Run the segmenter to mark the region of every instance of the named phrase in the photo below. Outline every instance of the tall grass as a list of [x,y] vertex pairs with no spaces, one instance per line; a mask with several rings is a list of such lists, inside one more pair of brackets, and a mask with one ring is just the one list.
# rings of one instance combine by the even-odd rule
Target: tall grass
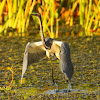
[[[41,6],[43,7],[41,7],[39,8],[39,12],[42,14],[43,28],[44,33],[48,32],[47,35],[48,33],[50,37],[55,38],[53,37],[58,37],[58,14],[56,9],[54,9],[54,4],[55,6],[54,0],[43,0],[41,1],[45,4]],[[56,32],[54,32],[54,26],[56,26]]]
[[80,16],[80,25],[84,26],[82,25],[84,25],[84,21],[85,9],[85,0],[80,0],[79,10]]
[[[7,29],[11,28],[16,29],[18,33],[22,33],[23,36],[24,34],[24,32],[28,29],[30,18],[32,12],[40,12],[42,16],[43,25],[44,29],[43,28],[44,33],[48,34],[48,35],[53,38],[59,36],[58,27],[64,23],[64,21],[70,26],[74,25],[74,21],[76,17],[77,18],[79,19],[79,23],[85,30],[86,31],[85,34],[80,34],[83,35],[90,35],[87,31],[91,30],[89,29],[96,30],[100,25],[100,10],[99,12],[100,6],[100,0],[94,0],[96,1],[90,0],[1,0],[0,3],[0,33],[2,33],[2,32],[6,34],[7,33]],[[53,30],[56,29],[56,32]],[[63,23],[62,21],[63,19]]]
[[[19,33],[21,33],[26,32],[24,31],[28,28],[30,15],[31,14],[35,4],[35,0],[31,1],[33,0],[3,0],[0,5],[0,18],[4,15],[3,20],[4,20],[4,24],[3,22],[1,26],[0,24],[0,33],[4,32],[6,35],[7,29],[7,28],[11,27],[15,29],[16,28]],[[4,13],[3,15],[5,9],[4,8],[4,7],[8,7],[6,8],[7,10],[5,16]]]
[[[90,32],[88,32],[90,29],[95,30],[97,29],[98,26],[99,28],[98,23],[100,19],[100,17],[99,18],[98,20],[98,16],[100,16],[100,15],[97,13],[99,13],[100,5],[100,0],[95,0],[99,3],[97,5],[92,1],[94,0],[89,0],[89,2],[87,1],[83,1],[85,2],[81,4],[83,5],[80,4],[81,7],[82,5],[84,9],[85,8],[85,10],[83,12],[83,14],[80,14],[80,24],[84,27],[86,32],[85,31],[85,35],[90,35]],[[81,8],[80,6],[81,10],[82,10],[82,7]],[[85,24],[84,22],[85,20]],[[81,18],[82,17],[84,18]]]

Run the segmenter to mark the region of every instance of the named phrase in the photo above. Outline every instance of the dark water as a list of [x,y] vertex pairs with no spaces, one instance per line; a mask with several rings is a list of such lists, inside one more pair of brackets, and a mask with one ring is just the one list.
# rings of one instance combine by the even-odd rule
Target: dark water
[[40,100],[38,99],[52,100],[73,99],[71,100],[79,99],[100,100],[100,38],[99,36],[93,37],[67,37],[56,39],[58,40],[62,40],[67,42],[70,46],[71,52],[71,56],[75,71],[72,80],[71,85],[72,83],[72,88],[71,92],[66,92],[67,88],[67,84],[62,73],[59,68],[59,62],[57,59],[53,58],[54,70],[54,78],[58,86],[59,91],[57,93],[56,88],[56,86],[52,84],[51,73],[51,67],[50,62],[46,57],[42,60],[39,62],[34,64],[29,67],[28,68],[24,76],[22,86],[20,83],[22,65],[23,55],[24,50],[27,43],[27,42],[32,41],[38,41],[41,39],[34,36],[28,36],[26,37],[1,37],[0,40],[0,99],[27,99],[33,99]]

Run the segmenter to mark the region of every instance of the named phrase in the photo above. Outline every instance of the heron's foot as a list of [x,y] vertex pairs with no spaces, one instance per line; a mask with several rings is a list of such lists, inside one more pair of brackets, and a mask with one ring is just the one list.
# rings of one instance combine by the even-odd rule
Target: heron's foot
[[56,88],[55,91],[58,91],[58,86],[56,82],[53,82],[53,86],[57,87]]
[[67,93],[70,92],[72,91],[67,89]]
[[72,86],[71,88],[71,84],[72,83],[68,82],[68,86],[67,91],[70,92],[71,92]]
[[55,82],[56,89],[55,90],[57,94],[59,92],[58,87],[58,86]]
[[58,86],[55,82],[56,90],[57,92],[58,90]]
[[52,75],[52,81],[54,85],[55,83],[53,76]]

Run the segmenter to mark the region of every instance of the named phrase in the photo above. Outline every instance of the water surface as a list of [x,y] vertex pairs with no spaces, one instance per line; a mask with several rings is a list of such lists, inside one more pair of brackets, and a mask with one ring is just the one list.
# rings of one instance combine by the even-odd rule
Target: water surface
[[71,57],[74,67],[75,71],[71,81],[72,87],[72,88],[71,92],[66,92],[67,88],[67,84],[65,79],[64,78],[64,74],[60,71],[59,66],[59,62],[56,58],[52,58],[54,66],[54,78],[56,82],[58,85],[59,92],[55,92],[56,86],[52,84],[51,71],[51,67],[50,62],[46,57],[39,62],[31,65],[27,70],[24,76],[22,86],[20,83],[23,56],[24,50],[27,43],[27,42],[38,41],[41,39],[34,36],[29,36],[25,37],[1,37],[0,42],[0,99],[47,99],[45,100],[56,99],[60,100],[63,99],[87,99],[100,100],[100,38],[99,36],[93,37],[67,37],[56,39],[65,41],[70,45],[71,53]]

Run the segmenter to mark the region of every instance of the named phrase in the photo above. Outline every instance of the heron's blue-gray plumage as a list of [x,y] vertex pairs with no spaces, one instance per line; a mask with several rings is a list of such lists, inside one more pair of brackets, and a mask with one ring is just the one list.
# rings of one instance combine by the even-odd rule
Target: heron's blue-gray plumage
[[69,46],[66,42],[62,42],[60,50],[60,68],[62,72],[64,72],[68,79],[69,80],[71,80],[71,78],[74,72],[73,64],[72,64],[70,56],[70,50]]
[[[40,25],[40,29],[41,41],[39,42],[35,42],[31,43],[29,42],[26,46],[24,54],[23,65],[22,71],[21,82],[22,84],[22,79],[25,72],[28,66],[32,64],[33,63],[37,62],[41,59],[42,59],[46,54],[49,59],[50,59],[50,55],[52,54],[56,54],[55,55],[60,61],[60,68],[63,73],[65,73],[65,75],[68,79],[70,81],[73,74],[74,70],[71,60],[70,55],[70,50],[69,46],[66,42],[58,41],[54,40],[50,38],[46,38],[46,39],[44,38],[43,29],[41,15],[40,13],[35,13],[37,14],[31,14],[37,16],[39,20]],[[54,83],[53,74],[53,66],[52,68],[52,79]]]
[[49,38],[45,38],[45,45],[49,48],[47,49],[51,49],[51,47],[53,43],[53,41],[54,39]]

